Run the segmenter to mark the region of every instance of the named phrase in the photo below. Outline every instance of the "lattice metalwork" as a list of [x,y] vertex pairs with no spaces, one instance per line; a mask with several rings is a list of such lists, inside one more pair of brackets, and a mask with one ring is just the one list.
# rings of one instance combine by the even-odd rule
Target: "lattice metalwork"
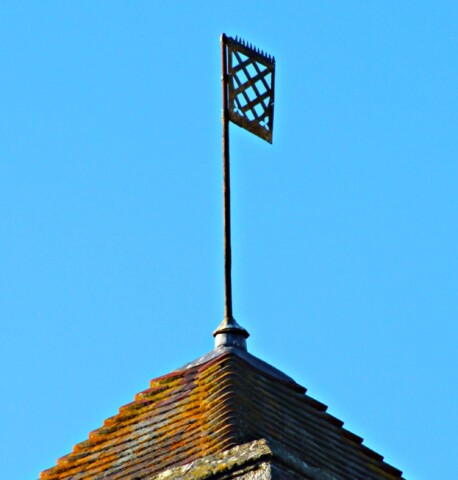
[[225,37],[228,50],[228,80],[229,116],[230,121],[244,128],[272,144],[274,101],[275,59],[238,38]]

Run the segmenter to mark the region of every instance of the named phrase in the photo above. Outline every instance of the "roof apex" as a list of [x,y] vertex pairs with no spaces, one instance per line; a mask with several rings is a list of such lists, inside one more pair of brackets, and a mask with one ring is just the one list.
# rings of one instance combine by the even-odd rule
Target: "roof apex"
[[170,373],[152,380],[149,389],[137,394],[133,402],[121,408],[118,414],[106,420],[103,426],[90,434],[89,439],[75,446],[72,453],[58,460],[57,466],[41,473],[41,479],[52,480],[149,480],[169,469],[182,466],[254,441],[265,439],[269,445],[280,445],[282,449],[302,462],[339,480],[393,480],[402,478],[400,471],[383,462],[383,457],[364,446],[361,438],[342,428],[343,422],[326,413],[327,407],[306,394],[306,389],[278,370],[242,349],[233,347],[220,347]]

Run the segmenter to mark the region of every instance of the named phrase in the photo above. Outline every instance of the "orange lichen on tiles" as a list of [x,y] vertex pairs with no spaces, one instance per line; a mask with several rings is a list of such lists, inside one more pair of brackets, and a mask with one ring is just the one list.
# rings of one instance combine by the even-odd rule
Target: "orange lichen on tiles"
[[137,394],[133,402],[121,407],[118,414],[107,419],[101,428],[90,433],[89,439],[76,445],[71,453],[59,459],[57,465],[41,474],[43,480],[117,480],[128,478],[145,479],[162,471],[223,451],[250,441],[261,439],[277,442],[312,467],[321,468],[345,480],[363,479],[368,480],[401,479],[401,472],[385,463],[382,457],[361,444],[362,439],[342,428],[343,422],[326,413],[327,406],[306,395],[306,389],[271,367],[247,353],[224,349],[201,361],[150,381],[150,388]]

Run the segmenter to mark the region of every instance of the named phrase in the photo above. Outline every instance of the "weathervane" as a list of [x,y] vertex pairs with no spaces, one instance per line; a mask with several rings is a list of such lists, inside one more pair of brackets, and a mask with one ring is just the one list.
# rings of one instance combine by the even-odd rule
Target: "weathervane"
[[224,259],[225,281],[225,316],[223,321],[214,333],[216,347],[233,346],[246,349],[246,339],[250,334],[234,320],[232,306],[232,296],[231,265],[232,261],[231,242],[230,176],[229,149],[229,120],[272,144],[274,101],[275,59],[240,39],[228,37],[223,33],[221,37],[222,59],[222,111],[223,135],[222,139],[223,153],[223,199],[224,221]]

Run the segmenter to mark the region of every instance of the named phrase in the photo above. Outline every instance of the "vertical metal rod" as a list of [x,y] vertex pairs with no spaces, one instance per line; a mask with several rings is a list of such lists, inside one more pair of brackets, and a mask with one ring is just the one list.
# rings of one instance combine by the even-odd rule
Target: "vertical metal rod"
[[224,225],[224,260],[225,282],[225,318],[229,323],[233,323],[232,300],[231,263],[232,262],[231,241],[231,222],[230,189],[229,134],[228,103],[228,95],[227,82],[228,78],[227,71],[227,58],[226,37],[223,33],[221,37],[222,59],[222,108],[223,106],[222,116],[223,134],[222,139],[223,161],[223,203]]

